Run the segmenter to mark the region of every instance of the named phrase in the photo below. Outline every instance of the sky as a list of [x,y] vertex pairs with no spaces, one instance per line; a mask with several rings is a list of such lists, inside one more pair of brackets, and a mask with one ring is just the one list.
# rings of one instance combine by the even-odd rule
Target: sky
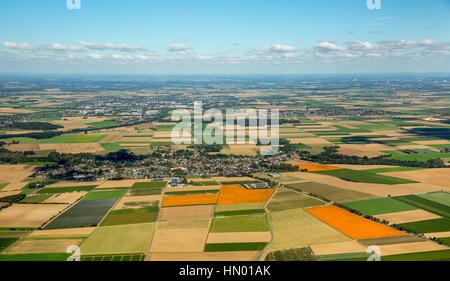
[[404,72],[450,72],[450,0],[380,0],[381,9],[368,9],[367,0],[165,0],[80,0],[81,9],[69,9],[65,0],[0,0],[0,73],[129,74],[294,74],[317,73],[381,73]]

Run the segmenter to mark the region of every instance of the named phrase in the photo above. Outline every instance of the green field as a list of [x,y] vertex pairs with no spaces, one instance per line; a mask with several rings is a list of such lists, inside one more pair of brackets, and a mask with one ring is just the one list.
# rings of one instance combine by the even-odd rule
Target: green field
[[115,190],[113,191],[92,191],[87,194],[83,199],[84,200],[93,200],[112,199],[118,199],[122,197],[126,194],[127,190]]
[[380,175],[374,173],[366,172],[362,170],[339,169],[341,170],[321,171],[316,173],[324,174],[340,178],[341,179],[353,182],[371,183],[382,184],[394,185],[396,184],[415,183],[414,181],[398,178],[388,176]]
[[319,261],[367,261],[370,256],[370,254],[364,253],[347,253],[343,254],[323,255],[317,257]]
[[137,254],[139,255],[118,255],[98,256],[83,256],[81,257],[81,261],[86,261],[84,262],[93,261],[144,261],[145,257],[145,255],[141,255]]
[[210,229],[210,232],[262,232],[269,231],[267,221],[265,215],[240,215],[242,216],[222,217],[217,217],[213,218]]
[[294,249],[282,250],[271,252],[265,257],[265,261],[317,261],[317,258],[312,251],[310,247],[306,247],[304,248],[298,248]]
[[392,168],[381,168],[364,170],[364,172],[374,173],[378,174],[379,173],[396,172],[403,171],[408,171],[421,170],[424,168],[408,167],[394,167]]
[[274,197],[270,201],[267,207],[270,212],[281,211],[298,208],[312,207],[324,204],[324,202],[306,195],[295,192],[288,189],[279,188],[276,192]]
[[184,191],[166,192],[165,191],[165,195],[178,195],[203,194],[215,194],[220,192],[220,190],[218,189],[216,190],[198,190]]
[[167,184],[167,182],[163,181],[159,182],[140,182],[134,183],[132,187],[133,189],[146,188],[164,188]]
[[383,256],[382,259],[384,261],[450,261],[450,250],[442,250],[438,251],[434,251],[417,253],[404,254],[387,256]]
[[260,251],[264,249],[267,244],[266,242],[254,242],[252,243],[218,243],[206,244],[204,250],[206,252],[217,252],[236,251]]
[[395,199],[416,207],[425,210],[443,217],[450,218],[450,207],[430,200],[414,195],[409,195],[405,196],[393,197]]
[[72,254],[62,253],[45,253],[43,254],[29,254],[7,255],[0,255],[0,261],[66,261],[69,257]]
[[194,182],[191,184],[198,186],[211,186],[218,185],[220,184],[216,181],[196,181],[198,182]]
[[319,183],[311,182],[305,182],[307,183],[289,184],[285,185],[286,188],[291,189],[302,192],[315,194],[328,199],[332,201],[340,203],[341,202],[348,202],[360,200],[370,199],[377,198],[377,196],[365,193],[340,188],[329,185]]
[[425,162],[429,160],[434,159],[440,158],[443,159],[450,158],[450,153],[441,153],[437,152],[433,153],[417,153],[409,154],[399,151],[381,151],[383,152],[391,155],[391,157],[390,158],[398,160],[407,161],[415,161],[413,160]]
[[130,224],[149,223],[154,222],[157,220],[159,208],[157,207],[150,208],[136,209],[131,209],[119,210],[111,211],[102,222],[100,226],[108,226]]
[[41,195],[30,196],[32,197],[27,197],[19,202],[22,203],[33,203],[38,204],[36,203],[41,203],[46,200],[52,196],[54,195],[50,194],[39,194]]
[[160,188],[142,188],[140,189],[130,189],[129,191],[129,195],[132,196],[141,196],[154,195],[158,195],[162,193],[162,189]]
[[92,186],[88,186],[68,187],[62,187],[48,188],[44,188],[38,191],[37,193],[40,194],[49,194],[62,193],[77,192],[86,191],[90,191],[97,187],[97,185],[90,185]]
[[342,204],[360,212],[364,215],[377,215],[405,211],[416,210],[417,208],[408,204],[402,202],[391,198],[378,198],[344,203]]
[[155,225],[154,223],[147,223],[143,224],[131,224],[116,226],[106,226],[98,227],[80,246],[82,254],[87,256],[96,255],[110,255],[133,254],[145,253],[148,249],[152,238]]
[[101,146],[108,152],[115,152],[119,151],[123,149],[118,143],[101,143]]
[[4,250],[6,248],[18,240],[20,238],[0,238],[0,251]]
[[450,207],[450,193],[444,192],[432,192],[434,193],[430,193],[418,195],[417,196],[434,202],[445,205]]
[[262,209],[249,209],[247,210],[240,210],[228,211],[216,212],[215,215],[216,217],[223,216],[223,217],[228,216],[246,215],[255,214],[264,214],[266,210]]
[[398,225],[406,229],[411,230],[418,233],[427,233],[442,232],[449,231],[450,229],[450,219],[446,218],[438,218],[440,219],[435,219],[415,222],[400,224]]

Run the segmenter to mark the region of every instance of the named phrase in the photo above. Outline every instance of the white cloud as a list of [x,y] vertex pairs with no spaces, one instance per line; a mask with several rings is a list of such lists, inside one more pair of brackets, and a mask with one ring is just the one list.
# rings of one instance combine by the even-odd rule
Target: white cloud
[[20,50],[35,50],[35,47],[31,46],[30,44],[24,43],[5,42],[4,42],[3,45],[6,48]]
[[343,47],[339,46],[334,43],[334,41],[324,41],[316,44],[314,47],[318,52],[327,52],[342,51],[347,50]]
[[80,45],[89,49],[94,50],[104,51],[108,50],[112,50],[131,53],[136,52],[146,51],[147,50],[143,47],[138,45],[139,46],[133,46],[125,44],[117,45],[109,43],[103,43],[99,44],[88,42],[80,42]]
[[188,45],[183,43],[173,43],[169,44],[167,48],[168,48],[169,52],[174,52],[182,54],[185,54],[187,51],[192,49],[193,48]]

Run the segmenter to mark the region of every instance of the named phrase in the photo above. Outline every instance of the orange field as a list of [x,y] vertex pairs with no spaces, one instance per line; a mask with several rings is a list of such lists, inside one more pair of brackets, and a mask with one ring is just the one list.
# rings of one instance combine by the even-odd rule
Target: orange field
[[326,165],[294,165],[297,167],[301,170],[308,170],[309,172],[326,171],[337,170],[342,169],[337,167]]
[[361,217],[333,205],[329,205],[327,206],[322,206],[305,209],[305,211],[309,213],[352,239],[364,239],[386,237],[406,235],[407,234],[389,227]]
[[218,202],[219,205],[224,205],[246,203],[266,202],[274,191],[273,189],[260,189],[250,190],[243,187],[239,185],[226,185],[222,186]]
[[197,205],[211,205],[216,204],[218,195],[216,194],[196,194],[198,195],[194,195],[172,196],[165,196],[163,200],[162,207],[186,206]]

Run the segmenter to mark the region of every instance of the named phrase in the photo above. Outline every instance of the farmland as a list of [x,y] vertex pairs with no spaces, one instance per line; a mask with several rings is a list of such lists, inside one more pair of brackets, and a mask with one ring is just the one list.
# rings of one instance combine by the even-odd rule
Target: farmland
[[[319,76],[287,79],[267,78],[205,78],[192,80],[175,78],[118,79],[71,82],[58,78],[42,81],[17,78],[17,84],[0,81],[3,91],[0,100],[0,260],[68,260],[67,246],[80,245],[82,261],[315,261],[368,260],[368,246],[379,245],[383,260],[448,260],[450,231],[449,162],[448,83],[439,78],[421,77],[390,79],[359,76],[355,80],[336,78],[330,79]],[[280,110],[279,149],[275,155],[262,155],[259,149],[268,147],[261,142],[240,144],[175,144],[171,138],[176,122],[170,121],[173,109],[189,106],[201,99],[205,108],[234,109],[258,108]],[[231,131],[245,141],[250,140],[250,129],[237,125]],[[195,137],[192,131],[174,139],[190,140]],[[205,122],[201,127],[226,125],[218,121]]]

